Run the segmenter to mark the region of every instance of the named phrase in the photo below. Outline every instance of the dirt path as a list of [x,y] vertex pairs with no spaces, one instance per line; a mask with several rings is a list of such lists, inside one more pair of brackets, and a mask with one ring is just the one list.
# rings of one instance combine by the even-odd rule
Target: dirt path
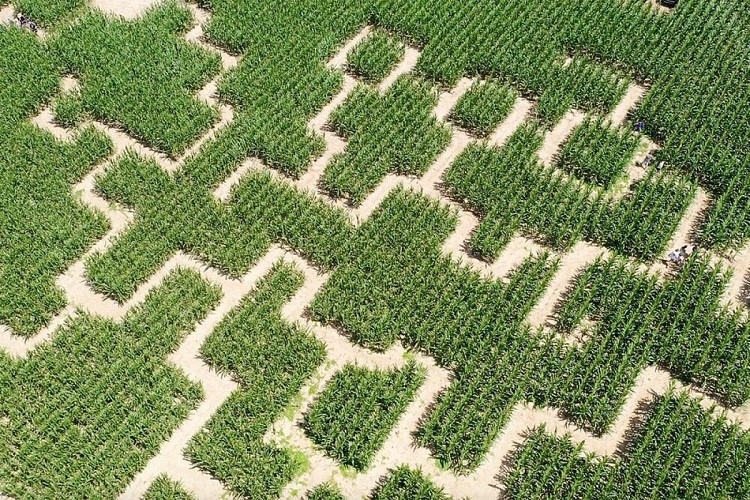
[[750,303],[750,244],[747,244],[740,252],[736,253],[730,262],[730,267],[732,268],[733,274],[723,298],[724,303],[733,307],[747,307]]
[[564,142],[568,138],[575,128],[581,124],[585,118],[585,114],[576,110],[570,110],[550,132],[546,134],[544,141],[538,155],[540,159],[545,166],[552,166],[556,155]]
[[567,289],[580,272],[601,256],[611,255],[606,249],[583,242],[579,242],[567,253],[562,256],[559,267],[538,304],[533,308],[526,321],[534,328],[547,326],[549,322],[554,322],[553,312]]
[[439,97],[438,102],[433,111],[433,115],[439,120],[443,122],[447,120],[450,113],[462,95],[464,95],[471,87],[473,83],[473,80],[465,77],[460,79],[457,85],[447,92],[442,92]]
[[636,107],[643,98],[646,92],[645,88],[636,84],[631,84],[628,88],[624,97],[617,105],[608,116],[608,118],[613,125],[620,126],[624,126],[629,112]]
[[416,66],[421,52],[416,49],[407,45],[405,50],[405,54],[403,59],[397,66],[380,84],[378,88],[381,93],[385,93],[390,87],[399,77],[412,71]]
[[237,386],[228,376],[221,376],[211,369],[199,356],[200,348],[214,329],[229,312],[240,303],[244,297],[285,253],[280,248],[274,247],[244,276],[239,280],[228,279],[189,256],[178,254],[157,274],[168,274],[167,268],[195,269],[205,279],[221,288],[223,295],[219,305],[209,314],[168,358],[172,364],[183,371],[193,382],[200,383],[203,387],[205,399],[182,423],[173,433],[169,440],[163,443],[159,451],[133,480],[120,496],[123,500],[141,497],[156,477],[163,473],[182,482],[185,487],[199,498],[220,498],[225,492],[222,484],[196,468],[183,457],[184,451],[193,436],[202,429],[211,417],[221,406]]
[[525,121],[534,105],[528,100],[519,97],[516,101],[510,113],[506,118],[489,137],[489,144],[496,147],[502,147],[505,143]]
[[160,2],[160,0],[93,0],[93,6],[105,12],[113,15],[120,16],[126,19],[135,19],[142,16],[146,10]]

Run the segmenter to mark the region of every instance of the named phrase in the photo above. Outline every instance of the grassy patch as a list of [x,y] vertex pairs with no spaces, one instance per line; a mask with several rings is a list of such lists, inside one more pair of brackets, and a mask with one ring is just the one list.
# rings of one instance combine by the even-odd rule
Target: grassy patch
[[167,475],[160,475],[154,480],[142,499],[143,500],[195,500],[195,497],[184,489],[180,483],[170,480]]
[[401,466],[391,471],[382,479],[371,495],[371,500],[404,500],[417,498],[427,500],[449,500],[450,497],[444,493],[442,489],[436,486],[418,470],[411,469],[406,466]]

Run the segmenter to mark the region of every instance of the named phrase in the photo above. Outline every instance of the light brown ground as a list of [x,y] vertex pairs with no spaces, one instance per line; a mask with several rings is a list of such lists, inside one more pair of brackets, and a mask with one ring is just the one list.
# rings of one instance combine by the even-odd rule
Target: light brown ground
[[128,19],[134,19],[140,17],[146,10],[160,2],[160,0],[92,0],[92,5],[107,13],[122,17]]

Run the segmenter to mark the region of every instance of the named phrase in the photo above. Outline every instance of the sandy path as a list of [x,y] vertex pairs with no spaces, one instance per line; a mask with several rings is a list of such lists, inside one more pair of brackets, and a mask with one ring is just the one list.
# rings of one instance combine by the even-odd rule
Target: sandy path
[[140,498],[157,476],[165,473],[178,480],[190,491],[199,498],[220,498],[225,492],[221,483],[195,468],[183,456],[184,450],[194,435],[200,431],[237,386],[229,377],[216,374],[199,356],[200,348],[214,329],[229,312],[240,303],[244,297],[284,254],[280,248],[274,247],[240,280],[227,279],[215,270],[208,269],[194,258],[178,253],[164,268],[174,267],[194,269],[205,279],[221,288],[223,296],[219,304],[196,328],[168,358],[170,362],[185,373],[193,382],[200,383],[203,387],[205,399],[182,423],[162,445],[159,451],[133,480],[121,495],[121,499]]
[[335,330],[313,322],[303,316],[306,307],[328,279],[328,275],[320,274],[299,257],[290,255],[285,259],[293,263],[305,273],[305,284],[282,310],[282,315],[286,320],[306,328],[327,346],[328,360],[302,389],[303,400],[292,417],[283,417],[275,423],[265,436],[265,441],[301,451],[310,458],[310,470],[296,479],[285,488],[282,498],[299,498],[299,493],[329,480],[337,481],[349,497],[365,496],[389,468],[397,466],[411,450],[411,435],[424,412],[434,398],[448,383],[448,373],[435,365],[433,361],[420,355],[415,355],[417,362],[427,368],[427,378],[414,401],[409,405],[373,461],[373,465],[364,473],[348,478],[343,474],[337,462],[325,456],[304,433],[299,424],[310,407],[330,379],[347,364],[355,364],[362,367],[387,369],[402,367],[406,361],[404,349],[398,344],[384,353],[377,353],[352,344]]
[[554,320],[552,316],[555,308],[562,298],[569,285],[575,280],[579,273],[601,256],[611,255],[606,249],[583,242],[578,242],[569,252],[562,256],[559,268],[553,277],[545,293],[537,304],[532,310],[526,321],[534,328],[543,327]]
[[0,24],[13,23],[13,21],[15,14],[13,6],[9,4],[1,8],[0,9]]
[[412,71],[416,66],[421,52],[411,46],[406,46],[404,58],[390,74],[379,84],[378,88],[381,93],[385,93],[389,88],[399,77]]
[[577,110],[570,110],[550,132],[546,134],[544,141],[538,155],[540,159],[545,166],[552,166],[556,155],[564,142],[568,138],[575,128],[581,124],[585,118],[585,114]]
[[450,113],[462,95],[466,93],[470,88],[472,86],[473,80],[463,77],[465,78],[460,79],[456,87],[447,92],[442,92],[439,97],[438,102],[433,111],[433,115],[440,121],[446,121]]
[[733,274],[723,298],[723,302],[728,305],[735,307],[747,307],[750,303],[750,291],[748,288],[750,285],[750,244],[747,244],[742,250],[735,254],[731,260],[730,267],[732,268]]
[[489,144],[496,147],[502,147],[505,143],[525,121],[533,107],[533,103],[523,98],[518,97],[510,113],[506,118],[488,138]]
[[105,12],[113,15],[120,16],[126,19],[135,19],[143,15],[147,9],[159,3],[161,0],[93,0],[93,6]]
[[617,105],[608,116],[608,118],[613,125],[620,126],[625,125],[627,118],[627,116],[631,109],[634,109],[641,100],[645,94],[646,90],[644,87],[636,84],[631,84],[628,88],[624,97]]
[[339,51],[328,61],[327,66],[329,69],[338,68],[342,69],[346,66],[348,53],[352,50],[371,33],[372,27],[368,25],[359,30],[359,32],[343,45]]

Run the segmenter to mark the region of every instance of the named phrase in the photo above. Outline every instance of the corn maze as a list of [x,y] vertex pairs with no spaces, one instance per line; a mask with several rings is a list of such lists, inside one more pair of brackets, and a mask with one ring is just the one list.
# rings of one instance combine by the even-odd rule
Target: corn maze
[[750,498],[750,3],[727,0],[681,0],[672,8],[653,0],[494,0],[265,0],[0,0],[0,498],[218,499],[223,498],[391,499],[506,498]]

